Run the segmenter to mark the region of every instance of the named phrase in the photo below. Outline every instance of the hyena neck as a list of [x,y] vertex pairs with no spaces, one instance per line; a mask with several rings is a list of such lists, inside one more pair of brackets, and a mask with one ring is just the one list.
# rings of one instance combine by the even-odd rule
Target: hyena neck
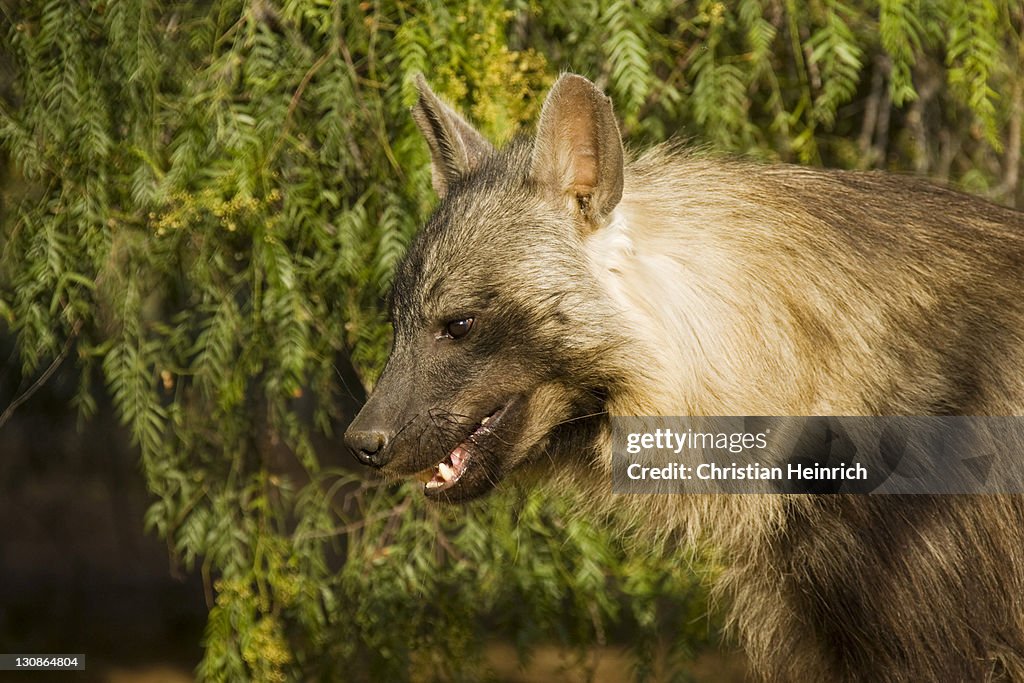
[[[636,214],[629,207],[620,205],[610,216],[606,225],[590,237],[586,245],[587,263],[612,308],[632,337],[628,345],[615,345],[632,358],[615,359],[611,363],[626,380],[617,383],[623,388],[609,396],[609,408],[612,414],[687,414],[694,411],[693,369],[698,365],[694,347],[687,344],[685,337],[691,337],[690,305],[659,299],[659,293],[676,289],[687,277],[673,259],[650,254],[638,233]],[[638,352],[643,358],[643,362],[636,362]],[[671,281],[671,290],[665,289]]]
[[695,215],[683,201],[671,206],[646,192],[633,191],[628,183],[622,200],[605,225],[587,240],[586,251],[588,266],[632,338],[622,347],[624,355],[615,365],[630,379],[621,383],[630,389],[611,396],[609,407],[612,414],[643,415],[674,415],[783,414],[793,409],[781,395],[772,395],[759,384],[752,351],[747,312],[751,296],[741,262],[717,243],[707,224],[716,220]]

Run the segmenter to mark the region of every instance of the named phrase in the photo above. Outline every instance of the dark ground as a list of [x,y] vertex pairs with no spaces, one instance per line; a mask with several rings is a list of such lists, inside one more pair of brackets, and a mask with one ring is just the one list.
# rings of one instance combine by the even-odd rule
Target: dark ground
[[[149,501],[135,452],[108,408],[78,431],[76,415],[68,406],[75,387],[73,370],[59,372],[0,428],[0,653],[86,653],[86,674],[0,673],[0,680],[114,680],[110,677],[128,668],[166,666],[187,672],[197,664],[207,608],[200,579],[170,567],[166,545],[154,536],[143,534],[143,517]],[[0,412],[26,388],[12,363],[0,367]],[[0,337],[1,358],[9,358],[9,341]]]

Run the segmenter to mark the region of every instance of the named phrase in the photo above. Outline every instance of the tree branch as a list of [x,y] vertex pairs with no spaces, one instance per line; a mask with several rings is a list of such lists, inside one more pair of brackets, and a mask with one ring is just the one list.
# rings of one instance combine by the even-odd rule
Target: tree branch
[[75,324],[60,353],[34,383],[24,392],[13,400],[0,416],[0,429],[4,426],[13,414],[15,410],[29,399],[45,384],[61,365],[69,353],[71,348],[81,329],[82,321],[78,320]]

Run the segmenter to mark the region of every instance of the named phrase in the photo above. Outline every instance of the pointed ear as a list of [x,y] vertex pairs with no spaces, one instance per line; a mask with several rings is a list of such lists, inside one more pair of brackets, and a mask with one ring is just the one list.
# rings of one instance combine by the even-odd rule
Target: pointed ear
[[431,153],[433,186],[438,195],[443,197],[454,180],[475,168],[482,159],[494,151],[493,146],[470,124],[461,116],[437,97],[421,74],[417,74],[414,81],[420,96],[412,109],[413,119],[426,139]]
[[621,198],[623,185],[624,159],[622,143],[611,102],[592,82],[578,75],[564,74],[553,86],[543,105],[532,159],[532,173],[535,181],[564,197],[572,209],[594,225],[613,210]]

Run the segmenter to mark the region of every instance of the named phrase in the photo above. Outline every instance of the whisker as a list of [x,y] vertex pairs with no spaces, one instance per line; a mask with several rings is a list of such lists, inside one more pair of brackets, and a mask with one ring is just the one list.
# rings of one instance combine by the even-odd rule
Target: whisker
[[332,362],[331,365],[336,374],[338,379],[350,398],[356,402],[365,404],[365,400],[360,400],[352,390],[341,371],[336,364]]

